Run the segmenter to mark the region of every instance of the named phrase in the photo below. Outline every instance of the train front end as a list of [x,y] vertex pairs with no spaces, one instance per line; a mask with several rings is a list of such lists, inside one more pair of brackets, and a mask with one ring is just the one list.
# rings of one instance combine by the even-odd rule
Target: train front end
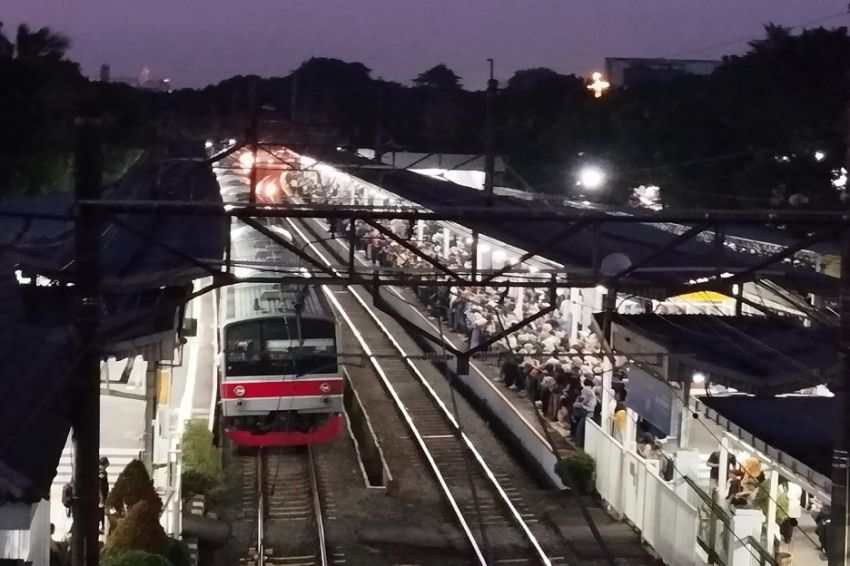
[[243,446],[286,446],[316,444],[330,441],[341,433],[344,385],[337,360],[336,342],[336,326],[332,319],[304,318],[284,315],[233,322],[223,328],[220,392],[221,407],[224,430],[233,443]]

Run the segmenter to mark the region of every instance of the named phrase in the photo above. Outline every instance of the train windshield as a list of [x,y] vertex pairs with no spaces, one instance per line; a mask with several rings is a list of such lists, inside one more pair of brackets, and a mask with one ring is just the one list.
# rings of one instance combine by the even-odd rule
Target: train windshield
[[240,376],[273,375],[299,376],[314,373],[336,373],[337,361],[334,323],[322,320],[304,319],[299,322],[293,317],[285,318],[241,322],[228,325],[225,330],[226,375]]

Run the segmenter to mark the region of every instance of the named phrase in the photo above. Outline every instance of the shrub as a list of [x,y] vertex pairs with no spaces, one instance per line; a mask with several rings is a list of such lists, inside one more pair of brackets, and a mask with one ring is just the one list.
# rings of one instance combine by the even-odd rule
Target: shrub
[[558,462],[555,467],[555,471],[565,485],[577,490],[579,493],[587,495],[594,493],[595,489],[595,462],[592,457],[585,453],[579,453],[570,456]]
[[159,554],[164,556],[168,550],[169,541],[159,521],[159,512],[146,501],[140,501],[131,507],[124,518],[119,520],[116,528],[107,539],[105,550],[107,554],[131,550],[139,550]]
[[219,453],[213,442],[213,437],[207,426],[206,420],[195,420],[188,421],[181,440],[182,460],[182,497],[188,498],[198,494],[208,495],[212,491],[219,488],[223,481],[223,475]]
[[114,486],[107,498],[106,507],[115,509],[117,517],[124,517],[130,508],[141,501],[147,502],[149,506],[155,510],[155,514],[159,515],[162,509],[162,502],[143,463],[138,460],[132,460],[124,469],[118,477]]
[[101,562],[101,566],[171,566],[168,561],[164,557],[157,554],[136,550],[125,551],[106,554]]
[[166,553],[166,557],[171,566],[193,566],[190,552],[188,546],[183,541],[172,538],[169,538],[168,543],[168,548]]

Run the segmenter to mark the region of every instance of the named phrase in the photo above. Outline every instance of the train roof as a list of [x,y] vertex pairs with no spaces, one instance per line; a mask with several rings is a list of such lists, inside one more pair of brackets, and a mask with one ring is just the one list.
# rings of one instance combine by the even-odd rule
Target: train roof
[[332,320],[332,315],[321,299],[314,285],[297,286],[272,283],[239,283],[224,288],[221,296],[222,318],[222,325],[245,320],[283,316],[294,316],[298,303],[302,305],[301,316],[305,318]]

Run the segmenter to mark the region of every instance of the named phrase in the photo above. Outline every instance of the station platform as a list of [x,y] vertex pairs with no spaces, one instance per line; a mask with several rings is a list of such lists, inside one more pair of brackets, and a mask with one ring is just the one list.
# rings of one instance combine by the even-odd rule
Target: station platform
[[[494,391],[497,396],[517,414],[525,425],[544,437],[547,443],[553,443],[561,458],[577,450],[569,440],[569,428],[563,423],[546,419],[541,422],[536,409],[522,391],[512,390],[504,386],[500,377],[500,370],[495,358],[470,361],[471,377],[479,377]],[[393,287],[392,292],[399,294],[410,306],[411,315],[418,318],[433,329],[434,333],[439,335],[441,331],[435,317],[426,314],[425,307],[409,289]],[[442,334],[446,343],[454,348],[462,350],[467,347],[467,339],[462,334],[443,328]]]
[[[470,365],[470,374],[463,377],[464,383],[509,433],[554,485],[562,485],[554,470],[554,466],[558,459],[573,453],[578,449],[569,441],[569,430],[563,424],[540,418],[532,403],[521,392],[510,390],[501,383],[495,357],[488,360],[471,360]],[[381,292],[383,297],[396,313],[433,336],[442,337],[449,346],[462,351],[467,349],[467,341],[465,336],[441,327],[436,318],[428,315],[426,308],[411,289],[398,287],[382,287]],[[316,234],[328,234],[328,225],[322,220],[307,220],[307,227]],[[338,239],[328,240],[344,258],[349,254],[348,242]],[[362,250],[355,250],[355,260],[363,266],[372,265]]]

